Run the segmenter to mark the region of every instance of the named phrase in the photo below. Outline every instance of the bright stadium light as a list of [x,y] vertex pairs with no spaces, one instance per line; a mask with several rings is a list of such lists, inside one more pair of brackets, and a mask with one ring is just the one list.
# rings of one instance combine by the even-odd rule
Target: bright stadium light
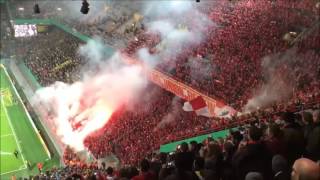
[[58,11],[62,11],[62,10],[59,6],[57,9]]
[[24,11],[24,8],[23,7],[19,7],[18,10],[20,11]]

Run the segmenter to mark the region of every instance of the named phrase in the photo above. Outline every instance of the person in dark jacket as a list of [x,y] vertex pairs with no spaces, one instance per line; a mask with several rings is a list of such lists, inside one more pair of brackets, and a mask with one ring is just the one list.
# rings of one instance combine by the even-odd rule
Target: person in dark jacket
[[303,130],[304,132],[304,138],[307,139],[308,139],[309,135],[311,132],[313,128],[313,117],[311,113],[309,112],[303,112],[302,115],[302,119],[304,126]]
[[206,169],[204,168],[205,160],[201,157],[196,157],[194,163],[194,172],[198,177],[199,180],[213,180],[218,179],[218,178],[215,173],[211,170],[210,169]]
[[274,157],[273,155],[272,162],[273,180],[290,180],[290,176],[289,169],[286,159],[283,156],[279,155],[275,155]]
[[318,111],[317,111],[314,119],[313,128],[308,135],[306,149],[306,153],[307,157],[311,159],[311,160],[318,161],[320,160],[320,112]]
[[181,153],[180,155],[184,157],[185,161],[185,163],[183,165],[186,170],[191,171],[192,171],[193,164],[194,158],[195,157],[194,153],[189,151],[189,147],[187,143],[185,142],[183,142],[180,149]]
[[191,171],[187,170],[185,165],[188,161],[185,157],[183,153],[179,152],[181,153],[177,153],[175,156],[174,165],[175,163],[175,169],[172,174],[165,178],[165,180],[199,180],[199,179],[196,175],[196,174]]
[[289,166],[292,166],[295,160],[299,158],[303,155],[304,151],[304,146],[305,146],[303,130],[299,124],[295,122],[295,117],[294,113],[288,112],[286,112],[282,114],[282,118],[285,122],[285,125],[283,129],[284,135],[284,140],[286,147],[287,150],[288,148],[287,155],[286,159],[287,158]]
[[268,149],[272,154],[273,155],[279,154],[281,155],[285,155],[286,153],[286,147],[283,138],[283,132],[277,124],[270,124],[267,131],[267,137],[265,141],[265,143]]
[[207,145],[209,146],[208,147],[207,152],[205,155],[205,168],[214,172],[219,180],[220,176],[221,177],[223,162],[223,155],[222,150],[219,144],[211,143]]
[[244,180],[247,173],[252,172],[256,172],[261,173],[265,180],[266,179],[270,179],[271,173],[272,175],[271,165],[271,161],[272,157],[266,146],[261,142],[262,133],[261,129],[258,128],[254,126],[252,126],[249,130],[249,141],[242,147],[237,151],[233,158],[233,164],[237,178],[237,179],[242,180]]
[[149,171],[150,167],[150,164],[148,160],[144,159],[143,159],[140,164],[140,166],[141,170],[139,175],[133,177],[132,180],[155,180],[156,178],[155,174],[152,173],[154,172]]

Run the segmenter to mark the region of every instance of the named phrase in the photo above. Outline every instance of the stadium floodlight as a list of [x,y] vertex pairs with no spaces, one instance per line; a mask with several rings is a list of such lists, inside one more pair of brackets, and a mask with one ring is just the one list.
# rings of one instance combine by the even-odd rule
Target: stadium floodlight
[[40,9],[38,4],[35,4],[34,8],[34,12],[35,14],[39,14],[40,13]]
[[58,6],[57,10],[60,11],[63,9],[59,7]]
[[24,11],[24,8],[23,7],[19,7],[18,10],[20,11]]
[[89,7],[89,2],[88,4],[87,0],[83,0],[82,5],[80,12],[84,14],[88,14],[90,8]]

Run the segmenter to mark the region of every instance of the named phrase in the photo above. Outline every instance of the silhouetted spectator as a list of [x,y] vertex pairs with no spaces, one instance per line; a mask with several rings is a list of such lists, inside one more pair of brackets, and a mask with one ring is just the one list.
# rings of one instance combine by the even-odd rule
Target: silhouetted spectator
[[140,168],[141,168],[140,174],[132,178],[132,180],[152,180],[156,179],[155,173],[154,175],[153,172],[148,171],[150,170],[150,164],[148,160],[144,159],[143,159],[140,164]]
[[320,113],[319,109],[316,113],[313,125],[313,129],[310,132],[308,136],[307,142],[306,149],[307,156],[311,159],[315,161],[319,161],[320,159]]
[[273,175],[273,180],[290,180],[290,175],[288,166],[287,162],[284,158],[283,156],[279,155],[274,155],[272,159],[272,165]]
[[289,166],[291,166],[295,160],[302,156],[302,155],[304,151],[304,144],[305,146],[303,132],[301,126],[297,123],[295,121],[295,114],[290,112],[286,112],[282,114],[282,118],[285,122],[285,125],[283,130],[284,132],[284,140],[286,145],[286,149],[291,149],[287,151],[287,156]]
[[235,170],[236,175],[239,180],[244,180],[247,173],[252,172],[252,171],[261,173],[263,175],[264,179],[270,179],[271,173],[272,173],[271,168],[271,161],[272,157],[271,154],[266,147],[261,141],[262,134],[261,129],[258,128],[254,126],[252,126],[249,130],[249,140],[244,147],[238,150],[235,155],[233,159],[233,163]]

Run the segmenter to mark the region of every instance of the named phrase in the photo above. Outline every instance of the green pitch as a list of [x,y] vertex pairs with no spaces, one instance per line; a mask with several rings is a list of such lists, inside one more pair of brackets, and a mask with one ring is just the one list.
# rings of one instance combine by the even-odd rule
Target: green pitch
[[[6,106],[8,105],[5,102],[3,94],[1,96],[1,139],[0,137],[1,143],[1,149],[0,153],[1,159],[0,164],[1,162],[1,168],[0,170],[1,174],[15,171],[23,169],[27,168],[26,167],[23,160],[24,158],[19,146],[18,147],[19,142],[16,137],[9,118],[10,117],[7,113]],[[16,149],[19,153],[16,159],[13,153]]]
[[[50,164],[49,158],[44,146],[41,142],[38,135],[35,131],[25,110],[15,90],[12,85],[13,85],[5,71],[4,67],[0,63],[0,68],[1,84],[0,89],[1,93],[0,97],[1,105],[1,130],[0,134],[1,138],[0,155],[0,180],[9,179],[13,175],[17,175],[17,177],[26,177],[30,174],[33,174],[37,172],[36,164],[39,162],[43,163],[45,168],[46,164]],[[31,169],[27,169],[26,161],[29,161],[31,165]],[[17,159],[13,153],[15,150],[19,152],[17,157]]]

